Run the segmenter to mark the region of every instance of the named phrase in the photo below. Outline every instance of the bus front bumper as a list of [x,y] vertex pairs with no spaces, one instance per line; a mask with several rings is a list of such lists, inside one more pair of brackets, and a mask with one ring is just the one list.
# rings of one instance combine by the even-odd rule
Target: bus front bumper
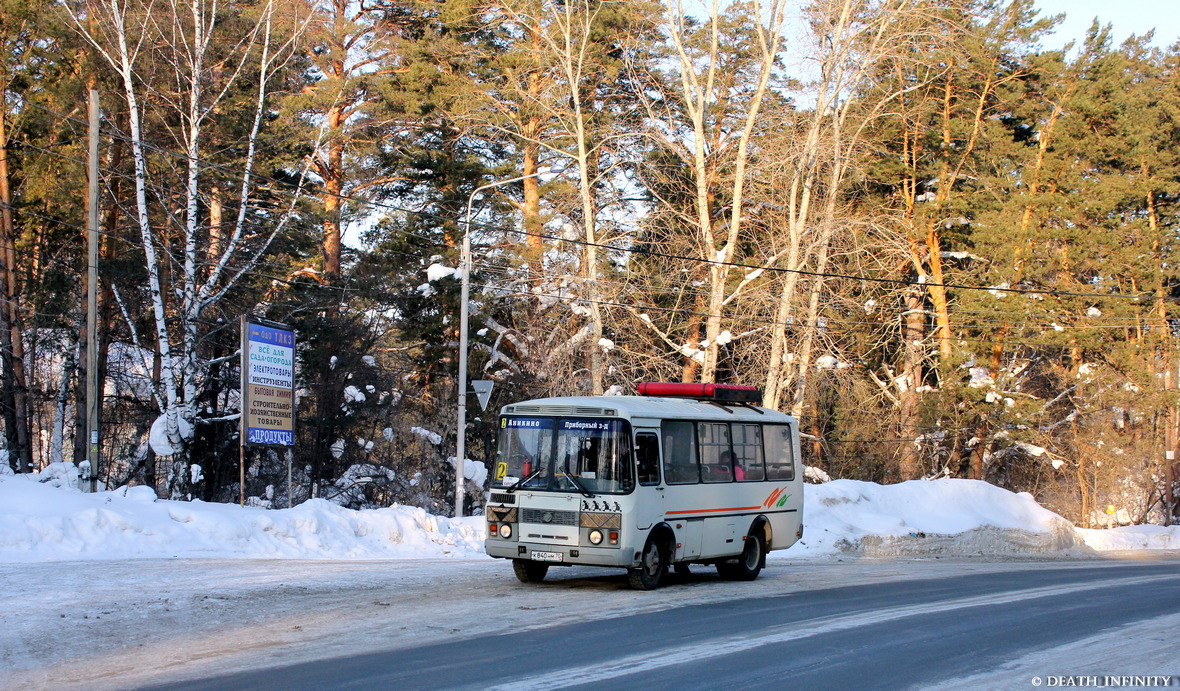
[[557,545],[546,543],[520,542],[496,539],[485,539],[485,550],[488,555],[496,558],[525,559],[557,565],[589,565],[628,568],[632,566],[631,551],[617,547],[604,547]]

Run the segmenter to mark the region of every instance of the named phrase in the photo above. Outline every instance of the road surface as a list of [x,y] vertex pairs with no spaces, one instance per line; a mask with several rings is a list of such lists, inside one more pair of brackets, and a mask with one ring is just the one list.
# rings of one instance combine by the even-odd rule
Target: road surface
[[[727,583],[701,567],[687,581],[671,575],[667,586],[655,592],[631,592],[622,573],[585,568],[553,569],[544,584],[520,585],[505,562],[250,562],[185,560],[84,564],[118,581],[161,582],[138,602],[112,603],[121,589],[101,582],[69,612],[51,615],[71,602],[68,592],[0,611],[0,672],[9,669],[14,686],[110,688],[249,689],[334,688],[465,689],[641,688],[646,689],[871,688],[1034,688],[1034,677],[1049,688],[1067,676],[1171,676],[1170,685],[1180,687],[1180,660],[1173,651],[1180,619],[1180,558],[1061,561],[904,560],[772,561],[757,582]],[[0,577],[11,583],[21,565],[2,565]],[[75,576],[57,566],[58,581],[69,582]],[[55,640],[66,646],[59,655],[48,652]]]

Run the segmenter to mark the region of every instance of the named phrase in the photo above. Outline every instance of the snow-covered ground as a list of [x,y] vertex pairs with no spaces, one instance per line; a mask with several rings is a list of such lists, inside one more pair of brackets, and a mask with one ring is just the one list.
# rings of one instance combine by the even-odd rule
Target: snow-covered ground
[[[418,508],[401,506],[365,511],[349,510],[323,500],[313,500],[290,509],[272,510],[234,505],[159,500],[148,487],[126,487],[94,494],[82,494],[59,477],[1,474],[0,479],[0,562],[26,562],[145,558],[414,559],[482,559],[483,517],[455,519],[431,515]],[[850,553],[872,556],[921,555],[1034,555],[1092,550],[1180,549],[1180,527],[1132,526],[1107,530],[1081,530],[1041,506],[1028,494],[1015,494],[979,481],[945,479],[907,482],[889,486],[846,480],[806,486],[803,540],[791,549],[773,553],[778,558],[821,558]]]
[[[483,517],[450,519],[405,506],[354,512],[319,499],[284,510],[160,500],[142,486],[84,495],[71,487],[70,473],[46,473],[40,477],[0,474],[0,579],[12,586],[0,613],[0,688],[120,688],[233,671],[355,653],[358,639],[374,650],[412,645],[552,624],[554,610],[573,618],[641,612],[739,596],[733,588],[666,588],[655,594],[630,591],[617,571],[577,567],[554,575],[557,580],[574,578],[580,587],[545,589],[543,606],[503,606],[521,601],[520,586],[505,563],[483,556]],[[1086,557],[1096,550],[1180,549],[1180,531],[1153,526],[1080,532],[1027,496],[966,480],[917,481],[888,486],[840,480],[806,487],[805,537],[791,549],[774,552],[766,574],[745,594],[801,592],[821,582],[828,587],[1042,567],[1042,559]],[[917,560],[862,559],[904,555]],[[1151,631],[1133,638],[1138,644],[1151,638]]]
[[0,562],[144,558],[226,558],[365,559],[458,557],[475,559],[482,555],[484,518],[453,519],[431,515],[421,509],[405,506],[366,511],[352,511],[318,498],[289,509],[275,510],[231,504],[158,500],[151,489],[143,486],[86,494],[32,481],[30,476],[0,475]]

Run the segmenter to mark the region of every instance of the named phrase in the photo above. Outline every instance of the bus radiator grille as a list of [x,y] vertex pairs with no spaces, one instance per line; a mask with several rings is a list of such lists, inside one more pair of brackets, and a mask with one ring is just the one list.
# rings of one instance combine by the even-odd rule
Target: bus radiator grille
[[522,523],[545,524],[555,525],[574,526],[578,526],[578,512],[528,508],[524,508],[520,510],[520,518]]

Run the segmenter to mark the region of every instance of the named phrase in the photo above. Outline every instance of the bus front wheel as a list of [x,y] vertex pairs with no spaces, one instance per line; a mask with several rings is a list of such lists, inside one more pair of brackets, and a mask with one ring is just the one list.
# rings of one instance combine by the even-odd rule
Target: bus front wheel
[[532,583],[541,582],[546,576],[549,566],[548,564],[522,559],[513,559],[513,566],[515,574],[522,583]]
[[648,538],[642,553],[639,567],[628,570],[629,581],[632,588],[638,590],[652,590],[658,587],[667,569],[668,562],[667,553],[660,541],[653,536]]

